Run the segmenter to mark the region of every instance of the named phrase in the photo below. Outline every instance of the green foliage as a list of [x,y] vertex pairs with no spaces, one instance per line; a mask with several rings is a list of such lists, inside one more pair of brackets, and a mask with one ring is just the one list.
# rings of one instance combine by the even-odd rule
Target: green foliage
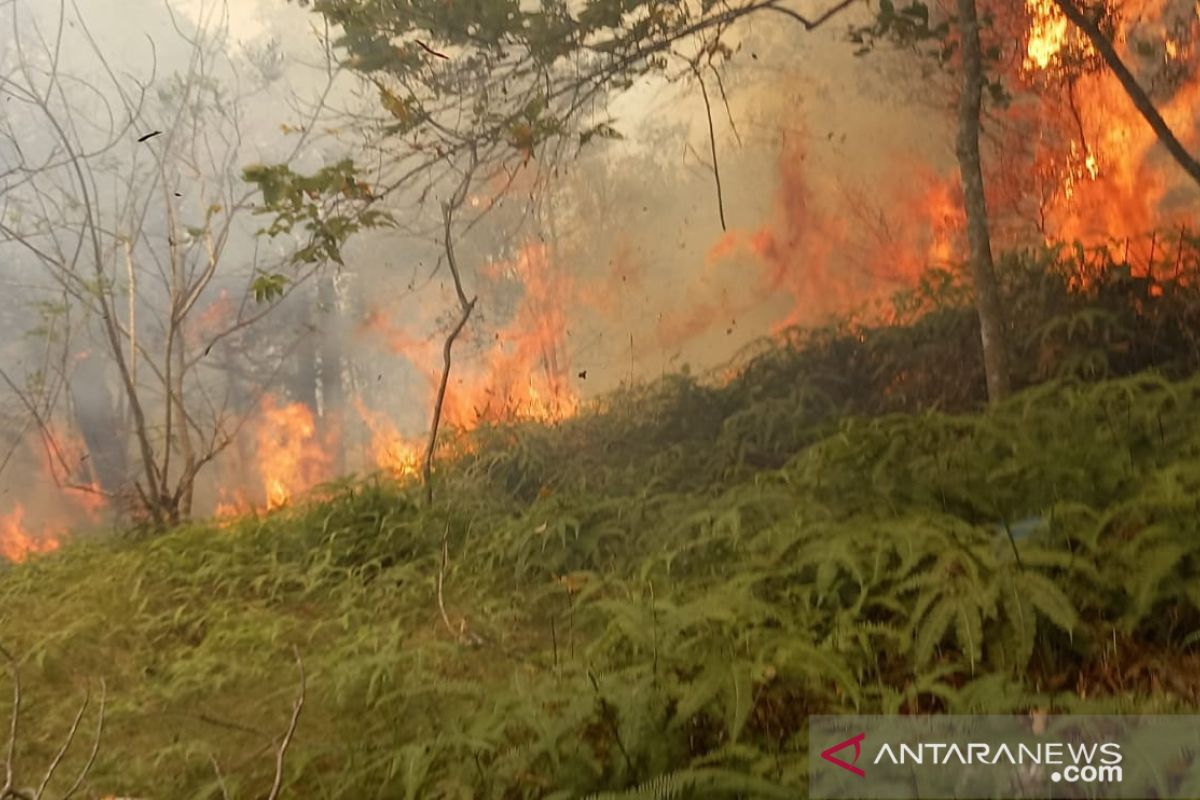
[[[106,738],[90,784],[96,795],[220,797],[214,759],[233,798],[264,796],[273,772],[270,744],[285,728],[296,688],[290,647],[299,647],[308,673],[308,696],[285,776],[289,796],[323,798],[803,797],[807,769],[806,716],[815,713],[1167,712],[1196,707],[1197,632],[1200,628],[1200,378],[1185,375],[1195,356],[1182,332],[1185,286],[1151,294],[1136,320],[1123,310],[1134,289],[1114,276],[1077,296],[1059,294],[1055,269],[1071,272],[1062,252],[1024,255],[1003,267],[1006,292],[1031,354],[1023,392],[981,413],[981,391],[960,373],[977,338],[961,286],[947,273],[898,300],[903,326],[794,332],[722,383],[680,376],[620,392],[560,425],[495,425],[446,444],[460,455],[440,462],[438,503],[425,506],[418,487],[369,478],[325,488],[304,505],[221,528],[194,524],[152,540],[80,537],[61,551],[0,572],[3,642],[21,656],[29,713],[17,763],[47,764],[70,723],[82,680],[104,676],[111,700]],[[1104,371],[1067,369],[1073,351],[1107,347]],[[449,553],[441,586],[448,629],[437,600],[443,536]]]
[[251,283],[251,291],[258,303],[269,302],[284,296],[289,279],[285,276],[278,273],[268,274],[264,273],[257,276]]
[[341,32],[334,43],[346,66],[377,85],[384,120],[364,126],[372,133],[379,132],[430,165],[471,152],[493,160],[530,159],[544,147],[576,136],[579,146],[617,135],[610,123],[594,124],[592,115],[601,101],[649,74],[667,74],[668,60],[701,39],[702,53],[714,67],[733,54],[720,40],[734,21],[772,5],[761,1],[732,7],[708,0],[695,4],[671,0],[588,0],[570,4],[557,0],[522,3],[511,0],[413,0],[405,3],[377,0],[295,0],[322,16],[330,29]]
[[[931,21],[931,7],[921,0],[911,0],[907,5],[897,8],[893,0],[878,0],[878,6],[871,24],[851,26],[848,36],[849,42],[856,45],[855,56],[868,55],[881,43],[916,53],[919,57],[941,69],[955,67],[959,44],[957,36],[957,19],[953,14]],[[984,47],[982,55],[984,73],[983,88],[988,98],[998,106],[1006,106],[1013,99],[1000,78],[1004,49],[998,44],[989,44]],[[992,21],[985,17],[980,20],[985,31],[992,26]]]
[[310,175],[297,174],[286,165],[256,166],[246,167],[243,172],[244,181],[257,185],[263,196],[263,205],[255,209],[255,213],[273,215],[272,224],[259,232],[271,237],[293,233],[298,226],[305,235],[304,242],[292,257],[297,263],[313,263],[327,260],[342,264],[341,248],[351,235],[360,230],[388,225],[392,221],[387,213],[372,206],[374,198],[369,186],[358,178],[356,167],[351,160],[344,160]]
[[899,46],[911,48],[936,59],[940,63],[946,63],[956,50],[956,42],[950,37],[951,21],[947,19],[931,24],[929,7],[920,0],[914,0],[907,5],[897,9],[892,0],[879,0],[876,16],[871,25],[850,28],[849,42],[859,45],[856,55],[868,55],[879,40],[889,41]]

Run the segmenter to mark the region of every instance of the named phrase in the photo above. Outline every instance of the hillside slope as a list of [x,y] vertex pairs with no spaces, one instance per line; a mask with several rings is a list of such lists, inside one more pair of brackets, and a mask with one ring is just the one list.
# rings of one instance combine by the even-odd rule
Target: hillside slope
[[[198,523],[157,538],[81,536],[61,551],[0,572],[0,640],[20,661],[23,711],[15,759],[19,785],[36,785],[64,739],[87,687],[94,690],[80,733],[50,786],[65,789],[87,758],[99,679],[106,680],[106,720],[87,795],[168,798],[265,797],[274,775],[276,742],[288,727],[304,663],[305,701],[286,759],[284,796],[311,798],[565,798],[634,790],[647,797],[794,797],[806,786],[806,715],[823,712],[1172,711],[1200,704],[1200,378],[1144,372],[1088,382],[1068,377],[1038,383],[989,412],[973,411],[971,389],[957,402],[929,402],[929,394],[963,388],[937,359],[969,363],[970,314],[947,305],[902,328],[805,335],[763,353],[732,380],[718,386],[679,376],[621,395],[558,426],[517,425],[483,430],[450,445],[459,455],[440,471],[434,507],[424,507],[419,489],[378,478],[330,486],[301,506],[222,528]],[[889,375],[867,360],[870,353],[897,353],[905,366]],[[904,340],[906,346],[876,347],[879,337]]]

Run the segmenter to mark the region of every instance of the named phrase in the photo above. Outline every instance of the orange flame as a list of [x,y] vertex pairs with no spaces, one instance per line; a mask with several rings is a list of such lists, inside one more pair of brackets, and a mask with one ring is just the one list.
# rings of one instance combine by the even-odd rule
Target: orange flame
[[422,452],[419,444],[401,437],[393,423],[384,416],[371,411],[356,397],[354,403],[360,416],[371,432],[371,454],[376,467],[387,472],[400,479],[415,477],[420,474],[421,458]]
[[1069,22],[1052,0],[1026,0],[1026,7],[1030,17],[1030,24],[1024,66],[1026,70],[1044,70],[1057,60],[1068,39]]
[[865,193],[847,198],[860,220],[853,226],[847,221],[845,208],[840,214],[818,202],[818,195],[810,190],[803,149],[791,141],[780,152],[780,179],[770,220],[755,231],[731,230],[708,251],[709,267],[742,253],[752,256],[758,270],[757,281],[738,280],[737,285],[726,284],[720,302],[707,304],[687,303],[685,312],[670,319],[662,331],[679,338],[694,335],[719,320],[733,317],[784,294],[792,304],[775,327],[776,332],[795,325],[818,323],[834,315],[857,311],[886,300],[897,289],[914,284],[931,260],[944,263],[953,255],[957,233],[961,228],[961,206],[950,183],[928,172],[891,193],[886,218],[875,219],[879,212]]
[[563,349],[566,338],[566,316],[568,304],[572,301],[571,290],[564,277],[550,265],[545,245],[535,243],[524,246],[514,261],[490,263],[483,273],[494,285],[509,282],[520,285],[522,297],[511,319],[494,337],[481,365],[469,370],[463,379],[447,397],[446,422],[461,429],[470,429],[480,422],[507,419],[523,419],[552,422],[574,414],[580,402],[565,380],[569,364]]
[[32,535],[24,528],[25,509],[21,504],[17,504],[11,513],[0,517],[0,556],[11,562],[18,563],[24,561],[30,554],[45,553],[58,549],[61,541],[52,533],[45,531],[39,536]]
[[[661,315],[657,331],[661,345],[677,343],[728,326],[747,312],[767,305],[778,314],[776,330],[885,302],[894,290],[912,285],[929,265],[960,261],[963,256],[963,212],[957,176],[905,161],[904,176],[855,200],[860,209],[831,208],[822,187],[810,185],[801,144],[792,138],[780,152],[779,179],[770,216],[759,225],[730,231],[714,243],[694,294]],[[996,248],[1029,243],[1030,236],[1091,241],[1135,235],[1171,220],[1171,189],[1177,185],[1152,133],[1111,75],[1102,70],[1084,70],[1069,81],[1070,103],[1052,91],[1022,93],[1014,111],[1030,139],[1020,148],[1000,148],[1004,161],[989,178],[989,206],[1001,187],[1014,205],[1033,197],[1042,200],[1041,219],[993,214]],[[481,270],[477,288],[486,300],[459,341],[443,414],[444,425],[464,430],[503,420],[523,419],[553,422],[576,413],[581,401],[570,385],[568,310],[583,308],[612,312],[612,291],[593,297],[554,264],[547,246],[530,242],[511,259],[494,261]],[[258,459],[268,508],[277,508],[328,474],[330,467],[308,408],[264,402]],[[1051,0],[1025,0],[1025,14],[1009,20],[1006,41],[1024,42],[1008,77],[1056,85],[1052,71],[1094,55],[1091,45],[1065,19]],[[370,435],[367,454],[375,466],[403,479],[419,475],[422,445],[356,397],[354,404]],[[393,351],[406,357],[425,379],[424,408],[430,408],[442,371],[442,339],[395,328],[384,313],[371,314],[362,330],[384,337]],[[1188,80],[1161,105],[1164,116],[1185,141],[1194,141],[1200,87]],[[1184,38],[1165,38],[1162,58],[1173,63],[1188,56],[1190,45]],[[485,313],[504,315],[504,324],[480,337]],[[225,497],[223,509],[244,508],[246,499]],[[473,206],[490,205],[496,198],[480,194],[469,199]],[[447,308],[457,304],[446,286]],[[426,318],[414,330],[431,329]],[[1004,171],[1015,175],[1004,188]]]
[[200,313],[196,315],[194,323],[187,329],[189,343],[193,346],[203,343],[207,343],[208,339],[229,328],[236,318],[237,310],[227,289],[220,289],[217,295]]
[[53,427],[49,427],[26,438],[23,455],[37,466],[30,465],[31,484],[22,490],[23,502],[18,504],[6,515],[0,515],[0,557],[19,562],[29,553],[41,553],[57,549],[74,527],[99,521],[108,504],[108,499],[94,479],[90,467],[87,448],[81,438]]
[[[1195,211],[1195,203],[1180,203],[1182,174],[1161,152],[1157,137],[1129,100],[1116,78],[1106,68],[1086,69],[1062,82],[1067,96],[1039,95],[1033,125],[1043,143],[1034,149],[1034,169],[1050,179],[1043,209],[1045,233],[1052,238],[1097,243],[1140,236],[1154,229],[1189,222]],[[1190,26],[1189,39],[1199,34],[1195,19],[1174,19],[1166,4],[1150,0],[1124,12],[1112,37],[1127,63],[1136,68],[1154,68],[1144,48],[1158,40],[1162,47],[1161,63],[1171,65],[1190,56],[1189,42],[1169,32],[1167,23]],[[1081,57],[1095,55],[1089,41],[1071,27],[1051,0],[1026,0],[1029,23],[1023,79],[1033,81],[1055,76],[1067,48]],[[1195,109],[1200,93],[1195,74],[1172,77],[1174,89],[1157,103],[1162,116],[1185,143],[1196,139]],[[1135,41],[1142,50],[1129,52]]]
[[[443,423],[461,430],[471,430],[481,423],[514,420],[557,421],[576,413],[581,401],[568,383],[569,359],[564,350],[567,309],[575,299],[573,287],[550,265],[545,246],[535,243],[524,246],[513,261],[493,261],[482,270],[484,280],[495,289],[517,286],[522,294],[508,322],[495,332],[480,355],[458,358],[443,409]],[[408,358],[424,374],[429,388],[428,400],[431,404],[441,377],[442,343],[431,339],[419,339],[404,331],[392,329],[384,314],[370,314],[363,330],[384,336],[391,350]],[[370,424],[368,411],[363,418]]]
[[218,522],[219,527],[225,528],[229,526],[239,517],[251,511],[254,506],[241,488],[229,489],[223,487],[219,490],[219,497],[214,509],[213,516]]
[[316,427],[311,411],[300,402],[280,406],[272,396],[266,394],[261,402],[262,421],[257,430],[258,460],[268,510],[279,508],[289,503],[293,496],[311,488],[329,477],[331,461],[322,443],[316,436]]

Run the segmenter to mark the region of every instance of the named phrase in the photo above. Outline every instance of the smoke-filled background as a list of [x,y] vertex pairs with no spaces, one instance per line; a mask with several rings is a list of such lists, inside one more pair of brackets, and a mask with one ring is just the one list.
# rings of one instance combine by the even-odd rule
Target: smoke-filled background
[[[59,31],[57,2],[26,3],[0,43],[5,73],[19,76],[21,63],[75,77],[47,103],[73,115],[78,141],[98,143],[90,209],[71,199],[71,160],[53,148],[44,114],[9,91],[0,110],[9,135],[0,148],[5,233],[0,238],[0,364],[6,372],[0,551],[11,558],[52,545],[66,530],[136,516],[139,446],[104,315],[88,298],[90,276],[56,274],[46,262],[66,263],[94,239],[113,284],[90,287],[108,293],[130,365],[152,351],[136,369],[152,446],[180,424],[193,431],[198,465],[192,515],[228,515],[279,506],[316,485],[354,471],[416,472],[457,301],[446,265],[437,185],[409,185],[386,198],[398,224],[354,236],[337,265],[293,260],[298,237],[258,235],[271,220],[251,212],[259,198],[241,177],[244,167],[289,159],[296,172],[312,172],[365,152],[349,120],[378,104],[378,93],[329,59],[317,15],[281,1],[211,5],[143,0],[84,0]],[[512,419],[558,420],[614,388],[678,371],[718,369],[765,335],[847,314],[888,320],[890,298],[932,266],[955,268],[963,259],[962,214],[953,146],[956,80],[901,51],[856,55],[846,27],[870,20],[866,9],[855,10],[810,34],[781,15],[754,15],[734,30],[728,62],[703,81],[644,79],[608,105],[622,138],[601,138],[553,164],[531,163],[511,179],[473,187],[463,206],[478,218],[456,241],[457,258],[477,308],[459,341],[443,419],[453,429]],[[1110,76],[1097,70],[1057,86],[1052,70],[1068,33],[1045,20],[1049,8],[1032,1],[1013,18],[1001,64],[1013,86],[1034,88],[985,122],[990,203],[998,246],[1077,240],[1119,248],[1136,264],[1169,264],[1174,243],[1150,231],[1184,227],[1195,215],[1197,196]],[[1196,10],[1187,2],[1165,2],[1126,15],[1122,46],[1183,141],[1195,142]],[[118,90],[146,94],[138,128],[106,140],[129,102]],[[67,43],[35,53],[16,49],[15,29],[25,42]],[[199,400],[172,418],[172,393]],[[209,44],[199,70],[193,43],[202,30]],[[34,193],[29,164],[42,164],[45,183]],[[153,136],[153,121],[189,137]],[[202,73],[205,81],[184,88],[178,76]],[[1138,50],[1141,39],[1168,44]]]

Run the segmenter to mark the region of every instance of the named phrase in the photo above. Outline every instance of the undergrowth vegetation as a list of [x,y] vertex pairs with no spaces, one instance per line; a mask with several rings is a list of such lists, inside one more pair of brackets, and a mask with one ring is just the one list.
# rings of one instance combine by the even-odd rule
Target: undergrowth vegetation
[[513,425],[479,430],[439,472],[435,505],[425,506],[419,489],[375,478],[331,485],[299,507],[225,526],[194,524],[158,538],[88,538],[0,574],[1,640],[21,659],[25,709],[15,759],[22,780],[53,759],[88,682],[104,676],[109,700],[103,746],[90,779],[93,794],[186,799],[266,796],[297,691],[295,647],[307,673],[304,710],[284,769],[286,796],[312,798],[797,797],[807,785],[806,716],[816,713],[1172,712],[1200,704],[1200,392],[1196,283],[1145,284],[1114,268],[1084,289],[1070,289],[1088,259],[1061,253],[1013,257],[1005,269],[1025,391],[983,412],[976,337],[965,293],[948,273],[902,300],[896,325],[795,332],[753,358],[723,384],[680,376],[618,394],[560,426]]

